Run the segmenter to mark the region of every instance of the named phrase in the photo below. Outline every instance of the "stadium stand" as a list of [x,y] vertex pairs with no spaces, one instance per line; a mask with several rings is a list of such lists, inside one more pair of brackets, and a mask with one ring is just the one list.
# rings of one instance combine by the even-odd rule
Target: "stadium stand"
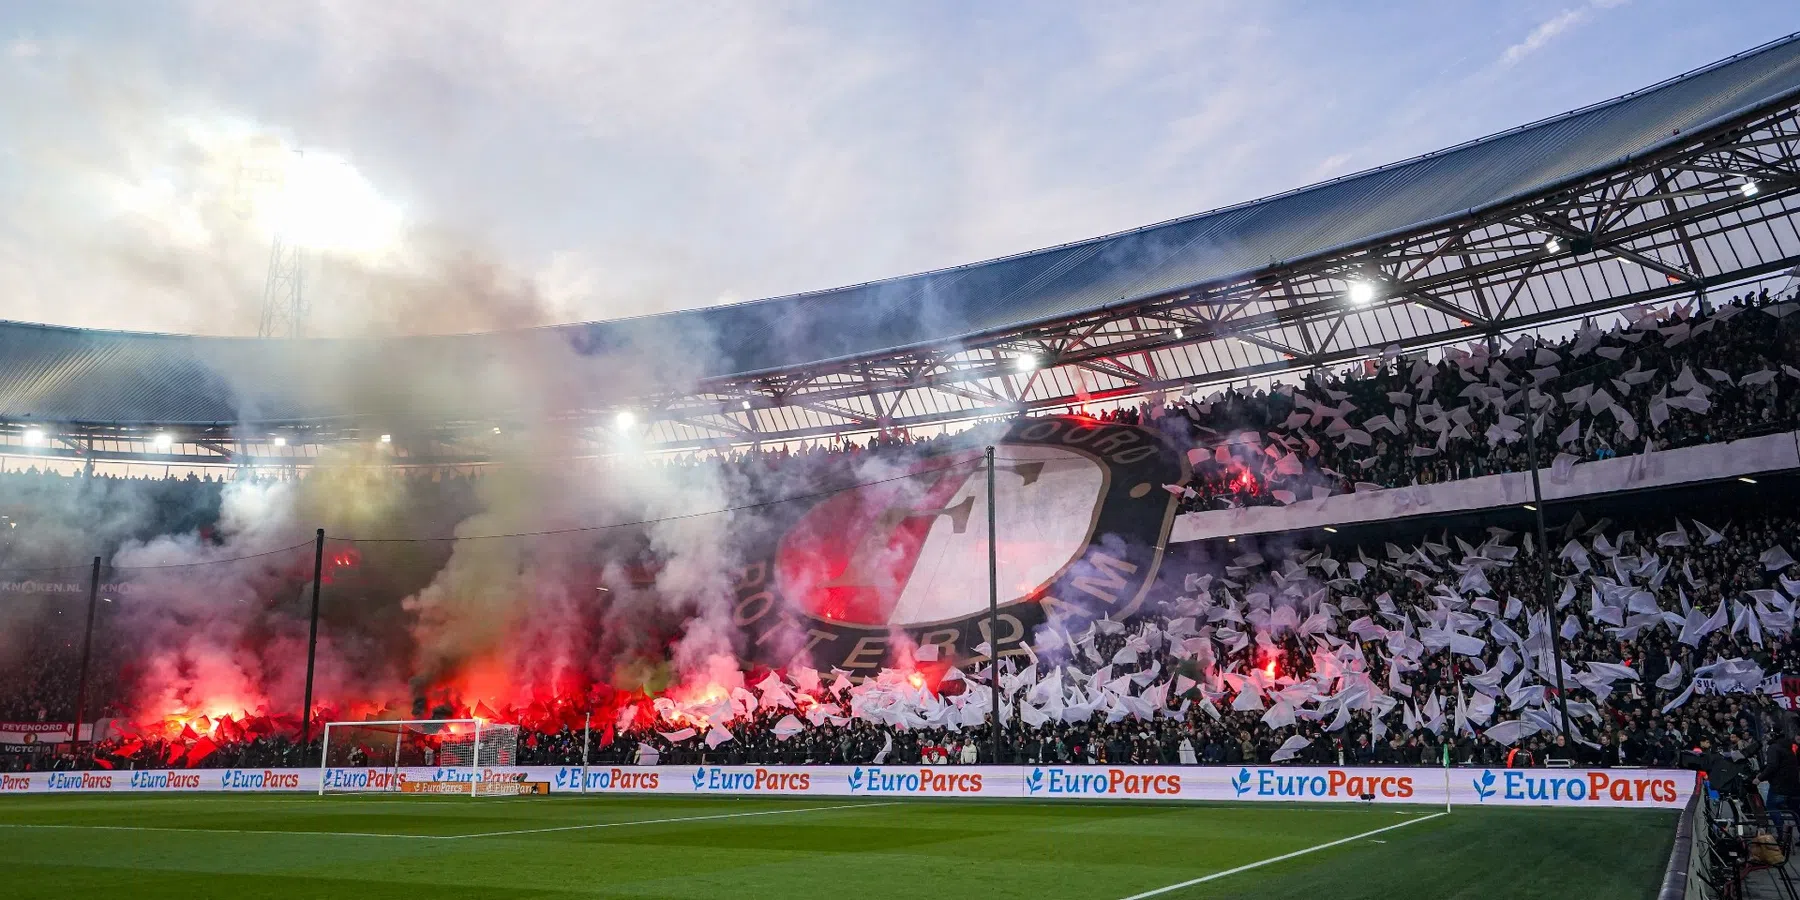
[[[906,459],[955,444],[889,427],[901,394],[940,392],[918,423],[961,423],[1004,400],[1039,416],[1066,410],[1158,431],[1194,465],[1193,478],[1169,484],[1188,520],[1540,468],[1554,475],[1584,464],[1792,432],[1800,423],[1796,298],[1766,292],[1712,299],[1794,268],[1791,159],[1778,159],[1800,89],[1800,40],[1790,37],[1629,95],[1443,151],[1259,201],[1035,253],[832,291],[634,319],[492,335],[284,341],[125,334],[0,322],[0,406],[9,452],[74,460],[226,462],[243,423],[354,444],[389,408],[386,391],[303,391],[322,370],[398,385],[421,372],[440,389],[405,403],[426,431],[451,421],[486,432],[517,386],[483,377],[491,360],[549,358],[550,419],[624,409],[608,381],[679,353],[689,424],[656,422],[663,449],[771,440],[770,449],[663,457],[663,472],[731,484],[730,503],[855,483],[864,461]],[[1192,539],[1170,554],[1140,615],[1040,633],[996,667],[925,660],[863,680],[749,660],[738,684],[682,699],[639,677],[630,689],[585,685],[496,708],[473,696],[400,714],[497,718],[526,727],[521,762],[993,762],[993,728],[1010,760],[1122,764],[1288,762],[1658,765],[1724,757],[1760,759],[1791,727],[1800,534],[1783,487],[1749,499],[1717,480],[1628,498],[1561,500],[1547,545],[1503,513],[1415,509],[1406,520],[1363,523],[1327,539],[1311,528]],[[221,547],[228,483],[197,476],[140,480],[27,468],[0,474],[0,720],[42,726],[75,718],[85,634],[76,611],[87,559],[166,537],[207,551]],[[298,711],[236,710],[203,715],[185,707],[82,746],[4,743],[0,768],[281,766],[313,762],[319,747],[298,745]],[[382,480],[426,570],[442,564],[491,475],[429,466],[365,472],[364,488]],[[147,647],[109,617],[95,629],[85,717],[110,722],[139,715]],[[381,569],[383,561],[331,563],[359,608],[394,611],[422,588]],[[252,560],[270,608],[300,593],[306,558]],[[1241,379],[1252,386],[1169,402],[1169,386]],[[1621,206],[1591,231],[1565,233],[1570,208]],[[71,425],[86,447],[43,447],[42,423]],[[191,454],[150,438],[149,422],[193,432]],[[981,699],[997,680],[1011,714],[996,724]],[[881,435],[857,443],[821,438],[846,422]],[[299,480],[307,459],[286,445],[274,458]],[[1353,368],[1284,386],[1280,372]],[[1512,301],[1487,311],[1483,292],[1509,285]],[[1117,365],[1136,353],[1177,376]],[[1664,189],[1692,200],[1651,217]],[[610,564],[655,566],[655,549]],[[726,339],[695,354],[695,335]],[[276,642],[273,628],[236,639]]]
[[[1158,614],[1087,631],[1060,663],[1055,701],[1042,688],[1057,662],[1048,656],[1024,674],[1009,660],[1012,702],[1050,720],[1008,725],[1003,744],[1014,760],[1122,763],[1307,763],[1418,764],[1443,758],[1466,764],[1672,764],[1703,745],[1754,759],[1783,724],[1767,678],[1800,669],[1793,610],[1800,574],[1785,548],[1800,548],[1800,521],[1774,512],[1707,525],[1705,497],[1684,496],[1691,507],[1586,527],[1578,515],[1560,524],[1555,574],[1563,598],[1555,621],[1570,668],[1563,673],[1575,744],[1564,743],[1553,677],[1528,686],[1523,676],[1546,648],[1548,622],[1532,619],[1540,590],[1531,537],[1449,524],[1401,549],[1392,542],[1237,554],[1229,565],[1199,565],[1157,599]],[[1330,491],[1360,488],[1332,465],[1358,469],[1355,480],[1390,487],[1513,470],[1525,464],[1509,409],[1464,386],[1523,389],[1547,365],[1570,365],[1544,432],[1580,431],[1557,449],[1588,460],[1796,427],[1795,337],[1780,298],[1754,296],[1601,336],[1590,331],[1554,347],[1519,345],[1470,377],[1469,355],[1448,355],[1436,365],[1391,366],[1289,391],[1107,412],[1187,442],[1221,469],[1195,480],[1213,490],[1188,501],[1277,502],[1271,479],[1322,476]],[[986,718],[947,724],[859,709],[868,686],[787,683],[787,694],[835,711],[799,721],[793,699],[733,715],[727,741],[709,747],[664,723],[620,729],[588,747],[591,762],[989,762]],[[144,506],[157,515],[117,540],[212,528],[224,482],[199,477],[143,481],[25,471],[0,474],[0,507],[34,533],[64,531]],[[293,744],[290,727],[207,735],[198,734],[115,737],[80,755],[0,754],[2,767],[265,766],[302,762],[309,752]],[[65,721],[72,716],[78,630],[72,616],[42,615],[27,643],[41,650],[0,671],[0,720]],[[717,466],[740,479],[827,480],[857,457],[931,448],[895,433],[866,442],[663,461],[667,467]],[[1438,431],[1415,415],[1401,434],[1363,444],[1344,435],[1369,432],[1382,399],[1414,389],[1412,408],[1468,402],[1469,419]],[[92,705],[103,717],[123,713],[133,670],[130,644],[102,630]],[[532,722],[520,753],[528,763],[577,763],[584,747],[580,729],[567,720]],[[479,478],[449,472],[403,475],[414,509],[464,510]],[[1317,696],[1363,682],[1387,709],[1319,706]],[[1311,433],[1294,411],[1346,403],[1358,409]],[[1282,472],[1258,446],[1294,446],[1304,470]],[[30,546],[8,528],[7,561],[26,559]],[[1441,452],[1426,456],[1401,451],[1448,432]],[[1667,412],[1670,396],[1709,396],[1710,404]],[[1290,681],[1277,684],[1254,675],[1273,658]],[[1615,397],[1600,425],[1589,400],[1604,390]],[[1244,485],[1220,487],[1227,466],[1251,475]],[[1248,682],[1256,703],[1234,709]],[[1230,446],[1229,462],[1217,463],[1216,446]]]
[[[1398,368],[1388,356],[1376,371],[1242,395],[1234,391],[1158,410],[1129,411],[1128,420],[1162,420],[1162,430],[1214,452],[1203,462],[1183,506],[1189,510],[1282,503],[1270,476],[1307,475],[1334,493],[1436,482],[1528,469],[1521,408],[1511,396],[1506,404],[1485,402],[1472,388],[1499,386],[1508,394],[1546,380],[1562,401],[1552,405],[1540,427],[1544,463],[1563,452],[1576,462],[1721,441],[1794,428],[1800,401],[1774,384],[1776,378],[1794,379],[1797,332],[1788,318],[1795,306],[1764,291],[1635,329],[1603,334],[1591,330],[1549,346],[1515,344],[1489,363],[1472,354]],[[1279,444],[1296,459],[1294,471],[1280,474],[1264,449]]]

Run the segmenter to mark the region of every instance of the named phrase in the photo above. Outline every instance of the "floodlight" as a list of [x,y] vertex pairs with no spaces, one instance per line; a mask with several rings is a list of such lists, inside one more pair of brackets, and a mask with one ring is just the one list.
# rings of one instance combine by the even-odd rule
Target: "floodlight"
[[392,438],[391,434],[384,434],[386,433],[380,435],[379,442],[383,444],[389,444],[392,442]]
[[1741,194],[1746,197],[1751,197],[1756,195],[1759,191],[1759,187],[1757,182],[1753,180],[1747,180],[1740,188]]
[[25,430],[23,436],[23,440],[26,446],[39,446],[43,444],[45,439],[45,433],[42,428],[32,427]]
[[276,435],[273,439],[273,445],[277,447],[285,447],[287,444],[287,439],[283,436]]
[[165,432],[156,434],[153,439],[153,443],[156,449],[161,450],[167,450],[171,448],[173,443],[173,436]]
[[743,400],[742,403],[742,408],[745,410],[750,410],[752,407],[752,403],[748,400]]
[[1039,365],[1038,359],[1034,356],[1028,354],[1013,358],[1012,363],[1013,368],[1019,372],[1029,372],[1035,370]]
[[1349,286],[1348,298],[1351,303],[1357,305],[1365,305],[1373,301],[1375,297],[1375,288],[1367,282],[1354,282]]
[[626,430],[632,428],[636,423],[636,416],[629,410],[622,410],[615,416],[615,426],[620,430]]
[[1553,254],[1560,252],[1561,248],[1559,240],[1555,237],[1551,237],[1545,242],[1544,247],[1545,251]]
[[1178,326],[1174,331],[1174,337],[1178,339],[1183,339],[1185,335],[1184,334],[1184,329]]

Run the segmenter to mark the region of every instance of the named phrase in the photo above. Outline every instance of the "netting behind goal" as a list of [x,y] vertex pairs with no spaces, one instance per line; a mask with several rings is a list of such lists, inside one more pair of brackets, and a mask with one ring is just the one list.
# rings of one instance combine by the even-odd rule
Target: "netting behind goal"
[[[519,737],[519,726],[466,720],[421,720],[327,723],[324,738],[320,792],[393,792],[420,791],[420,784],[433,784],[437,789],[420,792],[492,794],[481,789],[483,768],[515,766]],[[418,771],[432,769],[432,777],[421,779]],[[404,770],[412,770],[412,778],[402,777]],[[402,788],[409,780],[415,787]]]
[[439,766],[461,766],[473,768],[516,765],[519,730],[518,725],[484,724],[478,732],[460,732],[442,736],[439,745]]

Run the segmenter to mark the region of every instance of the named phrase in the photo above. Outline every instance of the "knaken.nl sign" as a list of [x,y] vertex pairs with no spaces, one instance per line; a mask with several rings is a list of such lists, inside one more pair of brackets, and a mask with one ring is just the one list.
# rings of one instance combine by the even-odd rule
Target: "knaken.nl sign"
[[56,772],[0,774],[0,795],[41,793],[222,792],[318,792],[322,779],[326,791],[401,791],[404,783],[524,780],[549,784],[552,794],[601,793],[673,795],[931,798],[970,797],[1055,801],[1074,800],[1355,803],[1473,806],[1674,809],[1684,806],[1695,785],[1694,772],[1660,769],[1541,769],[1280,767],[934,766],[885,764],[853,766],[595,766],[455,768],[378,768]]

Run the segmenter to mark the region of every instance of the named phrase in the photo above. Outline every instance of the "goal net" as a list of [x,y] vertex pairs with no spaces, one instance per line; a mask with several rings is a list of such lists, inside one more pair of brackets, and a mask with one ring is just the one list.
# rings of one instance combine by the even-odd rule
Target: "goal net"
[[[484,777],[486,769],[516,766],[519,737],[518,725],[492,723],[476,719],[442,719],[326,723],[323,738],[320,792],[456,793],[478,796],[517,795],[521,779]],[[420,770],[432,770],[421,779]]]

